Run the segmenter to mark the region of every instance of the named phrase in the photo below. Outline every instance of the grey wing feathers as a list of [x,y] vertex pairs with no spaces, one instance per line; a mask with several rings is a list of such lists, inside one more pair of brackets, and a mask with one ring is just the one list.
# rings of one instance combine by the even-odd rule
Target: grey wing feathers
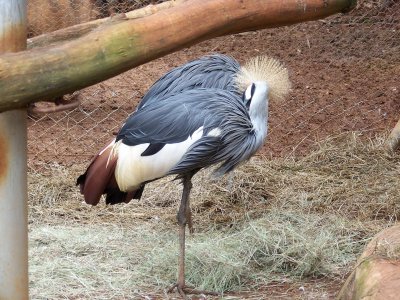
[[189,62],[181,66],[174,68],[163,76],[153,84],[140,103],[137,109],[138,110],[149,103],[156,101],[168,94],[172,94],[196,88],[215,88],[228,90],[233,92],[237,91],[234,80],[235,76],[240,70],[240,65],[235,59],[221,54],[213,54]]
[[[168,174],[180,174],[207,167],[216,163],[222,163],[217,172],[222,174],[230,171],[243,161],[248,159],[261,146],[257,144],[251,121],[245,106],[238,95],[232,92],[216,89],[209,89],[199,88],[168,96],[168,101],[163,101],[163,97],[158,101],[150,103],[130,116],[118,135],[117,139],[128,145],[136,145],[144,143],[156,144],[158,143],[165,144],[183,142],[198,129],[203,126],[203,136],[192,145],[178,164]],[[219,128],[220,135],[207,135],[213,128]]]
[[252,126],[247,116],[247,111],[243,110],[238,113],[228,113],[220,124],[221,134],[218,138],[210,136],[204,137],[193,144],[181,160],[168,174],[180,174],[207,167],[215,164],[222,163],[216,170],[215,174],[219,176],[231,171],[241,163],[247,160],[260,148],[262,144],[258,143]]
[[117,141],[122,140],[123,143],[132,146],[146,143],[155,144],[163,144],[178,143],[184,141],[200,127],[203,125],[207,117],[207,113],[203,108],[205,103],[203,97],[210,97],[212,93],[198,93],[198,89],[174,95],[168,97],[168,101],[159,101],[150,103],[141,109],[132,114],[121,129],[117,136]]

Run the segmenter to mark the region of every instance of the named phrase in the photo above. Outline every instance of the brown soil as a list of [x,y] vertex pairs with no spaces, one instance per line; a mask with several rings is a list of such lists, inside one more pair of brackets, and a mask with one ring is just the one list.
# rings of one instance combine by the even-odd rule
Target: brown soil
[[368,10],[361,8],[345,16],[336,16],[320,21],[309,22],[293,26],[226,36],[207,41],[156,60],[101,83],[80,91],[81,107],[67,113],[63,112],[42,116],[38,120],[29,119],[29,155],[31,163],[52,162],[67,164],[86,161],[109,140],[125,119],[134,109],[137,103],[150,85],[169,69],[206,54],[219,52],[230,55],[243,62],[250,57],[262,54],[267,54],[278,58],[286,64],[290,71],[293,88],[288,100],[283,103],[271,103],[269,123],[270,132],[263,153],[272,157],[293,154],[302,154],[318,141],[327,136],[347,131],[359,131],[367,136],[383,131],[389,131],[394,125],[400,114],[400,88],[398,78],[400,71],[400,3],[396,3],[388,7],[376,7]]

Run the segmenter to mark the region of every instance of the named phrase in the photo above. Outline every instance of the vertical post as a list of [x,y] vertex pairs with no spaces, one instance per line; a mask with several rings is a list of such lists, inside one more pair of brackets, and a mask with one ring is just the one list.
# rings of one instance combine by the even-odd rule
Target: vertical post
[[[26,152],[27,142],[26,109],[0,113],[0,300],[28,300],[28,247],[27,224],[27,156]],[[0,53],[20,51],[26,48],[26,0],[0,0]]]

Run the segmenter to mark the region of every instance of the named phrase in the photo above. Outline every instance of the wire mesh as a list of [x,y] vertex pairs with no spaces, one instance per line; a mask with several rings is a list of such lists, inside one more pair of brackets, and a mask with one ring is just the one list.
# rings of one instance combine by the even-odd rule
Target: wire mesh
[[[400,116],[399,76],[400,72],[400,2],[393,0],[364,0],[349,14],[332,16],[323,20],[308,22],[291,26],[232,35],[209,40],[138,67],[106,81],[77,92],[81,105],[73,110],[41,115],[29,116],[28,141],[29,164],[32,168],[51,162],[68,165],[79,162],[86,162],[111,139],[151,84],[168,70],[187,61],[209,53],[225,53],[243,62],[250,57],[261,54],[267,54],[277,57],[288,66],[293,86],[289,99],[281,103],[271,103],[269,123],[269,134],[263,153],[271,157],[293,154],[301,155],[310,150],[316,142],[328,136],[355,130],[366,137],[390,130]],[[28,19],[30,35],[34,36],[68,26],[157,3],[162,1],[72,0],[28,0]]]

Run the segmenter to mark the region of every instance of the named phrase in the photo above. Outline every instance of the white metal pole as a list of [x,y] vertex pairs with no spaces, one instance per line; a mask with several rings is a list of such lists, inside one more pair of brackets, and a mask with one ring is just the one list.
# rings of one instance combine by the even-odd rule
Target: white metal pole
[[[28,300],[28,247],[27,224],[27,156],[26,152],[27,142],[26,109],[0,113],[0,300]],[[26,48],[26,0],[0,0],[0,53],[20,51]]]

